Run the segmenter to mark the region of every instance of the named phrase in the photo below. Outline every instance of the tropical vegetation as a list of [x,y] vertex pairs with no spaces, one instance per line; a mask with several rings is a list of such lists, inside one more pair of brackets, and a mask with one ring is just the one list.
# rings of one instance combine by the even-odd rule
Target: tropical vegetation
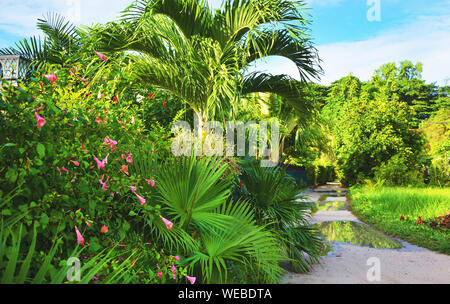
[[[283,263],[288,262],[294,272],[308,272],[324,253],[324,241],[315,225],[310,225],[311,205],[300,199],[303,188],[337,180],[351,187],[352,208],[357,215],[383,230],[426,247],[448,253],[448,231],[426,224],[448,212],[448,187],[450,179],[448,144],[449,87],[426,83],[421,78],[421,64],[408,62],[384,64],[366,83],[350,75],[327,86],[316,84],[322,72],[318,53],[310,37],[302,1],[274,0],[225,0],[220,9],[212,10],[204,0],[146,0],[132,2],[117,21],[85,27],[76,27],[59,15],[50,14],[37,21],[44,38],[31,37],[0,51],[0,55],[18,54],[30,61],[28,76],[14,83],[1,80],[0,98],[0,283],[11,283],[278,283],[285,273]],[[273,121],[279,123],[279,164],[275,167],[260,167],[261,154],[251,156],[247,148],[245,157],[187,155],[175,157],[171,150],[175,137],[171,127],[180,120],[195,125],[194,114],[200,115],[198,128],[204,128],[203,142],[212,131],[203,127],[209,121]],[[255,62],[270,56],[284,56],[296,65],[301,79],[248,71]],[[78,262],[82,275],[78,280],[73,266]],[[425,224],[419,225],[411,219],[420,216]],[[406,219],[398,222],[401,213]]]

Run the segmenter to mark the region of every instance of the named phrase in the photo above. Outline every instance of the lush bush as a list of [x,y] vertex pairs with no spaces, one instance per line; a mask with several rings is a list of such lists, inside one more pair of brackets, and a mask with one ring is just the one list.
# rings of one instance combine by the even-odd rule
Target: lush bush
[[315,176],[316,184],[321,185],[325,184],[329,182],[335,181],[336,177],[335,168],[333,165],[323,166],[319,165],[315,167]]
[[374,91],[370,85],[363,85],[349,76],[336,83],[329,98],[329,102],[324,108],[324,113],[332,125],[333,135],[336,139],[335,146],[335,151],[337,162],[338,175],[344,185],[351,185],[368,178],[373,178],[375,169],[383,163],[387,163],[394,155],[398,155],[407,166],[412,167],[419,162],[424,153],[424,139],[420,132],[409,127],[415,113],[406,103],[399,101],[395,94],[390,95],[386,93],[387,88],[379,88]]
[[373,169],[375,173],[374,176],[374,180],[383,180],[388,185],[424,185],[424,180],[421,168],[415,164],[415,166],[410,166],[413,164],[408,164],[406,160],[397,154],[391,157],[388,161],[383,163],[378,167]]
[[[54,262],[58,264],[69,258],[78,242],[84,245],[85,256],[99,255],[106,248],[126,246],[130,248],[143,247],[139,251],[144,257],[138,263],[146,263],[146,274],[141,274],[142,282],[160,282],[165,276],[157,277],[157,263],[163,270],[161,247],[156,251],[146,249],[143,244],[153,242],[151,235],[144,234],[148,219],[156,219],[160,221],[158,205],[143,204],[130,187],[136,187],[137,194],[146,187],[151,188],[146,199],[150,199],[154,188],[148,183],[155,181],[154,172],[144,177],[137,176],[133,167],[136,150],[145,150],[165,157],[170,151],[169,132],[164,128],[153,127],[145,129],[141,107],[132,96],[122,90],[120,66],[103,61],[94,54],[89,62],[84,63],[87,69],[80,65],[44,65],[43,70],[35,71],[29,82],[19,83],[18,87],[4,85],[1,90],[0,113],[0,202],[2,221],[7,228],[23,224],[22,248],[33,242],[32,226],[36,227],[39,239],[35,251],[46,252],[52,247],[54,237],[58,234],[60,245],[55,249]],[[186,281],[182,275],[180,282]]]
[[[78,77],[85,76],[82,68],[54,66],[47,66],[48,72],[55,76],[56,80],[50,81],[37,71],[28,84],[20,84],[19,88],[3,87],[1,107],[3,114],[0,125],[2,147],[1,151],[2,169],[0,174],[1,190],[3,194],[14,192],[14,197],[1,209],[6,221],[20,221],[30,226],[33,221],[38,220],[41,231],[48,234],[48,240],[54,233],[64,233],[67,244],[76,242],[75,227],[87,235],[86,240],[94,252],[103,248],[99,244],[112,241],[99,231],[104,224],[108,227],[110,235],[116,235],[123,238],[131,226],[127,215],[130,211],[139,207],[139,201],[130,199],[129,186],[135,183],[132,177],[127,176],[123,166],[131,165],[126,159],[133,147],[135,139],[144,138],[139,129],[143,127],[136,110],[131,108],[128,100],[123,100],[114,87],[114,82],[103,81],[93,82],[87,85]],[[96,159],[105,164],[99,166]],[[96,73],[92,79],[100,77]],[[107,78],[108,74],[101,76]]]

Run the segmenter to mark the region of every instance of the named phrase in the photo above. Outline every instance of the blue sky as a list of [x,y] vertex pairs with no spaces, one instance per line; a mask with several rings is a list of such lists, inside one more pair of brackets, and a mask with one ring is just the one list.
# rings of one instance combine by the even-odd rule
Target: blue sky
[[[311,35],[319,51],[325,73],[320,82],[327,84],[351,73],[363,80],[369,79],[375,69],[384,63],[408,59],[414,62],[421,61],[424,65],[423,78],[429,82],[436,82],[443,85],[450,76],[450,0],[305,0],[311,22]],[[5,47],[24,37],[39,34],[35,26],[37,18],[50,11],[58,12],[73,20],[77,24],[89,24],[113,20],[123,8],[129,4],[131,0],[1,0],[0,23],[0,48]],[[274,56],[265,62],[259,62],[254,69],[278,74],[285,73],[297,78],[298,74],[292,62]],[[379,1],[380,21],[369,21],[367,17],[368,10],[375,5]],[[221,1],[217,0],[208,0],[213,7],[218,7]]]

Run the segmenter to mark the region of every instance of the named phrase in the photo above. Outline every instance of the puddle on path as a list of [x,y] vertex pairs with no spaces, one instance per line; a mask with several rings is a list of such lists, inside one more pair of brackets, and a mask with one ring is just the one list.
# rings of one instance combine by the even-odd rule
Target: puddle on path
[[396,249],[403,248],[402,244],[399,242],[365,224],[351,221],[329,221],[325,222],[322,222],[315,224],[324,236],[326,241],[334,241],[353,244],[354,245],[376,248],[385,248]]
[[347,202],[343,201],[334,201],[330,202],[326,201],[322,201],[318,203],[317,208],[318,210],[325,211],[330,211],[347,210]]

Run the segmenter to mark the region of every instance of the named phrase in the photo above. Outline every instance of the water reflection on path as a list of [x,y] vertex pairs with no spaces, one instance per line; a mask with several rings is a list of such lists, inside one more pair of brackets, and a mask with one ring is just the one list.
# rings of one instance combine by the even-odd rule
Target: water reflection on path
[[326,241],[334,241],[353,244],[354,245],[376,248],[383,248],[398,249],[403,247],[401,243],[365,224],[351,221],[328,221],[326,222],[322,222],[315,224],[324,236]]

